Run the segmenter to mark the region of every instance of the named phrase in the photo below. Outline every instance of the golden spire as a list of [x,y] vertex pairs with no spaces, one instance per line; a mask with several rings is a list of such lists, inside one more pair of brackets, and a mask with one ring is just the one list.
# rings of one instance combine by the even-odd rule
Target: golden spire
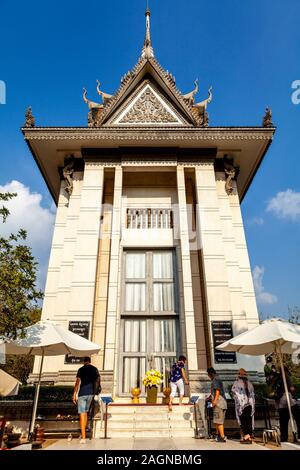
[[147,5],[145,14],[146,20],[146,31],[144,45],[142,51],[142,57],[145,58],[150,59],[148,58],[154,57],[154,52],[152,46],[150,31],[150,11],[148,3],[148,0],[147,1]]

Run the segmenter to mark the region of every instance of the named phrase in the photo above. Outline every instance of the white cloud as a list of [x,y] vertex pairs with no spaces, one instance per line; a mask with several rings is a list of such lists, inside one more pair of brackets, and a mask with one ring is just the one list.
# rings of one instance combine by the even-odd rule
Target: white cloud
[[276,296],[266,291],[263,285],[263,278],[265,270],[264,267],[255,266],[252,273],[253,277],[253,281],[256,294],[257,302],[260,304],[268,304],[268,305],[276,303],[278,299],[277,298]]
[[18,196],[3,204],[9,209],[10,214],[5,223],[0,222],[0,227],[1,235],[6,236],[12,233],[16,233],[21,227],[27,231],[27,243],[32,249],[35,257],[39,264],[38,269],[38,288],[44,289],[48,265],[50,249],[53,231],[55,215],[53,208],[45,208],[41,206],[42,199],[42,195],[38,193],[32,193],[29,188],[18,181],[13,180],[5,185],[0,187],[0,193],[8,192],[17,193]]
[[300,192],[295,191],[291,189],[286,189],[288,190],[282,192],[278,192],[275,197],[274,197],[268,202],[266,210],[272,213],[279,218],[284,219],[288,219],[294,221],[300,220]]
[[260,226],[264,224],[264,219],[260,217],[254,217],[249,219],[248,218],[247,223],[249,226],[256,225]]

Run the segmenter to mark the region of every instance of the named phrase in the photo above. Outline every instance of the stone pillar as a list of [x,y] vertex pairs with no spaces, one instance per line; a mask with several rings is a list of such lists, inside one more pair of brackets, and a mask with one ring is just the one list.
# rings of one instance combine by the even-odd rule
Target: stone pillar
[[72,277],[68,317],[73,320],[86,320],[90,321],[90,338],[91,334],[94,306],[97,262],[100,230],[100,222],[103,192],[104,174],[104,168],[101,163],[91,162],[86,162],[85,164],[83,184],[81,194],[81,201],[77,232],[77,236]]
[[104,369],[107,371],[111,371],[115,370],[116,363],[115,358],[118,354],[117,347],[117,329],[119,322],[119,294],[118,285],[119,275],[120,257],[121,251],[120,247],[121,231],[121,216],[122,194],[122,187],[123,171],[121,166],[117,166],[115,169],[112,224],[110,262],[109,274],[108,295],[107,311],[106,322],[106,337],[105,346]]
[[230,203],[231,205],[232,194],[227,194],[225,187],[225,178],[224,173],[217,173],[217,187],[223,243],[226,266],[227,267],[229,291],[232,313],[232,317],[234,321],[234,333],[238,334],[248,329],[245,309],[242,288],[242,280],[240,275],[238,254],[236,244],[231,208]]
[[73,190],[67,202],[67,215],[63,243],[63,249],[60,273],[59,274],[56,302],[54,316],[57,321],[62,321],[65,327],[67,323],[69,300],[74,262],[74,257],[76,245],[77,231],[81,200],[81,193],[83,178],[83,173],[81,172],[74,175]]
[[[243,221],[241,211],[239,198],[235,180],[233,183],[234,190],[228,199],[230,212],[232,220],[232,235],[234,238],[235,248],[237,256],[238,269],[238,273],[241,285],[241,293],[243,304],[244,323],[240,322],[241,326],[247,325],[248,330],[259,324],[259,317],[257,308],[250,263],[246,241]],[[249,356],[237,354],[239,366],[243,366],[246,370],[255,372],[253,380],[260,380],[263,378],[264,356]],[[239,322],[236,322],[235,330],[235,334],[241,333],[242,328],[239,328]],[[256,374],[260,372],[260,376]]]
[[235,239],[235,243],[239,267],[239,275],[241,280],[242,292],[246,315],[249,329],[259,324],[259,318],[257,309],[256,300],[250,264],[247,246],[245,237],[244,226],[240,206],[239,198],[235,181],[234,184],[234,189],[229,199],[231,214],[233,225],[233,232]]
[[[215,175],[213,162],[205,162],[195,167],[195,181],[196,191],[197,213],[198,241],[202,255],[204,275],[204,282],[206,289],[206,297],[208,320],[208,327],[210,339],[211,357],[214,361],[213,341],[211,327],[211,321],[232,320],[232,314],[229,294],[228,277],[225,260],[220,217]],[[233,368],[231,364],[227,364],[224,368]],[[220,368],[220,364],[215,367]]]
[[64,188],[66,183],[62,182],[60,192],[57,209],[52,241],[51,250],[49,261],[46,285],[45,290],[42,314],[43,320],[52,319],[56,311],[56,306],[57,292],[63,254],[65,230],[66,229],[68,209],[68,198]]
[[183,284],[184,312],[186,336],[186,346],[188,365],[190,371],[197,370],[198,367],[195,328],[195,322],[193,300],[192,278],[191,267],[188,222],[186,200],[185,178],[183,166],[177,166],[177,181],[178,201],[179,223],[179,236],[181,244],[181,260]]
[[[113,206],[113,177],[109,178],[105,174],[105,193],[103,199],[103,206],[101,219],[100,237],[98,257],[98,263],[96,284],[95,305],[93,323],[93,332],[92,341],[103,346],[94,364],[99,370],[103,370],[104,366],[104,352],[106,324],[106,320],[108,293],[109,270],[111,239],[111,230]],[[104,384],[102,382],[102,389]]]
[[[43,319],[50,318],[68,328],[68,314],[69,302],[74,261],[74,256],[76,244],[77,228],[79,216],[83,172],[75,172],[73,182],[73,191],[69,198],[65,200],[66,219],[62,243],[62,251],[60,267],[58,275],[56,297],[51,316],[46,316],[43,309]],[[72,371],[76,369],[76,365],[64,365],[64,356],[55,356],[53,357],[45,357],[43,366],[44,378],[46,378],[46,373],[50,373],[49,380],[58,376],[60,371],[67,369]]]

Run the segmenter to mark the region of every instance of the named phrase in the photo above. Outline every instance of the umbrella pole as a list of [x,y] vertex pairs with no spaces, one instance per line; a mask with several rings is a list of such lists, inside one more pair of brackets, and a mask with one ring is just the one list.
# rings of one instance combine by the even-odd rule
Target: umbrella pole
[[33,406],[31,419],[29,433],[29,440],[32,440],[35,423],[36,415],[37,408],[39,395],[41,379],[42,372],[44,359],[44,349],[41,358],[39,374],[38,381],[36,386],[35,391]]
[[283,382],[286,395],[289,412],[291,422],[293,437],[295,443],[297,440],[293,417],[291,407],[290,397],[286,379],[284,368],[282,354],[281,349],[281,345],[279,342],[278,349],[278,354]]

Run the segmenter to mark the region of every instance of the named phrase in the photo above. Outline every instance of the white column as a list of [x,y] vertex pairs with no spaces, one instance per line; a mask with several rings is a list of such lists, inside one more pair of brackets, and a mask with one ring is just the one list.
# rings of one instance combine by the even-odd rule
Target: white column
[[[75,174],[73,185],[73,190],[66,205],[67,205],[67,214],[65,230],[63,241],[63,250],[60,270],[57,289],[57,297],[54,315],[56,320],[63,322],[66,327],[67,325],[68,312],[69,304],[69,300],[74,262],[74,257],[76,245],[77,231],[81,200],[81,191],[82,187],[83,173],[81,172]],[[45,365],[48,363],[47,358],[45,358]]]
[[211,326],[211,321],[232,320],[232,314],[229,294],[228,275],[226,267],[225,260],[218,200],[215,175],[213,162],[206,162],[195,167],[196,194],[197,210],[197,220],[199,247],[202,251],[204,276],[204,281],[206,289],[207,304],[210,340],[211,356],[212,360],[214,360],[213,344]]
[[[72,195],[68,198],[64,190],[61,201],[62,206],[57,209],[63,213],[63,225],[60,229],[59,238],[55,238],[58,243],[52,246],[51,255],[54,249],[54,257],[59,246],[60,250],[60,267],[56,274],[56,282],[55,295],[53,295],[51,303],[49,303],[49,299],[43,308],[42,319],[48,318],[67,327],[68,325],[68,310],[74,259],[74,254],[76,242],[76,237],[79,214],[82,182],[82,172],[75,172],[74,177]],[[43,369],[43,374],[56,374],[61,370],[65,369],[64,356],[57,356],[53,357],[45,357]],[[69,365],[66,367],[69,369],[75,368]],[[65,188],[65,182],[61,183]],[[36,365],[34,371],[36,373]]]
[[227,267],[229,291],[232,313],[232,317],[238,334],[244,330],[248,330],[247,325],[246,317],[239,266],[238,252],[237,251],[230,202],[233,196],[225,191],[225,177],[224,173],[218,173],[216,182],[218,195],[220,216],[224,251],[226,266]]
[[116,346],[117,332],[117,328],[119,321],[119,301],[118,286],[120,259],[121,249],[120,250],[121,227],[121,215],[122,193],[122,183],[123,175],[121,166],[116,166],[115,171],[113,204],[113,208],[111,242],[110,263],[109,274],[108,297],[106,324],[106,334],[105,349],[104,370],[111,371],[115,369],[115,357],[117,353]]
[[186,200],[185,179],[183,166],[177,166],[177,182],[178,200],[180,240],[181,244],[181,259],[183,284],[184,312],[186,336],[186,346],[189,371],[198,370],[197,356],[196,341],[195,322],[193,300],[192,280],[190,255],[189,236],[187,211]]
[[250,264],[247,246],[245,237],[244,226],[241,212],[239,199],[235,182],[234,183],[234,190],[229,199],[235,239],[235,244],[238,256],[239,272],[242,288],[242,292],[246,316],[249,327],[249,329],[259,324],[259,317],[257,309],[256,300]]
[[[58,300],[59,282],[62,269],[65,245],[64,241],[66,234],[68,222],[68,215],[69,211],[67,195],[65,191],[65,182],[63,181],[61,186],[57,209],[56,218],[49,261],[46,285],[42,311],[42,319],[44,320],[49,319],[55,321],[57,320],[56,315],[59,312],[58,307],[59,305]],[[59,357],[45,357],[43,368],[43,373],[57,372],[59,367],[63,365],[63,360]],[[33,374],[37,374],[39,370],[40,358],[36,358],[34,362]]]
[[91,162],[85,162],[83,185],[81,195],[81,202],[79,216],[73,269],[68,314],[69,319],[90,321],[90,334],[91,336],[92,323],[94,308],[94,301],[96,281],[96,274],[100,229],[100,222],[103,192],[104,174],[104,168],[101,163]]
[[68,200],[65,190],[65,183],[62,181],[57,209],[51,249],[48,268],[47,279],[46,283],[42,314],[42,319],[52,319],[55,313],[56,309],[57,290],[60,273],[63,254],[65,230],[66,229],[68,208],[67,206]]

